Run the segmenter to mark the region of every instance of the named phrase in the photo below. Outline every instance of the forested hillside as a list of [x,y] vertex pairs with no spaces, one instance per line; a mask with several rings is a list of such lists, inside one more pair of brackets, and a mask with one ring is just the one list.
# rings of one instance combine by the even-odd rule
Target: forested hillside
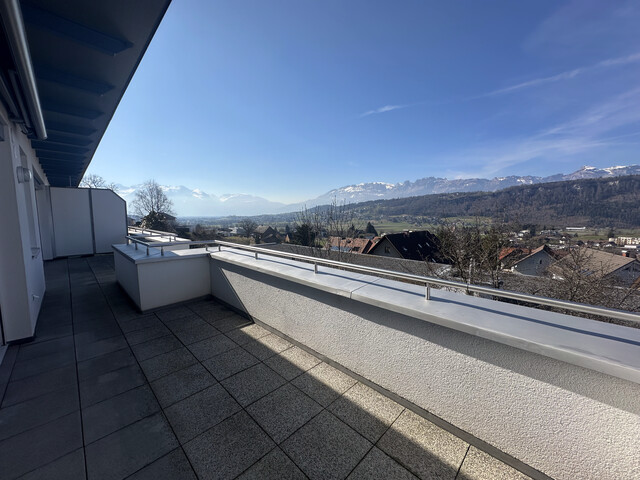
[[371,218],[404,215],[426,216],[435,218],[465,216],[491,217],[498,221],[515,221],[543,225],[561,225],[570,224],[600,227],[612,226],[626,228],[640,226],[640,176],[628,176],[611,179],[592,179],[569,181],[514,187],[495,192],[451,193],[367,202],[354,205],[361,217]]

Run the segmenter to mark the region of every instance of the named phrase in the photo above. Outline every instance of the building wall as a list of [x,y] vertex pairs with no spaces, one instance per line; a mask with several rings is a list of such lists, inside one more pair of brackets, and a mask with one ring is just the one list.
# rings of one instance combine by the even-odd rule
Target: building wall
[[403,258],[387,238],[383,238],[368,254],[374,255],[395,258]]
[[546,252],[540,251],[534,255],[524,259],[513,267],[513,271],[519,273],[526,275],[541,276],[544,272],[555,260],[553,257]]
[[33,335],[45,289],[43,262],[36,198],[35,179],[26,183],[19,183],[16,174],[18,166],[27,168],[47,186],[47,181],[28,139],[17,126],[8,121],[6,110],[0,106],[0,122],[2,129],[0,148],[0,311],[5,342],[19,340]]
[[218,260],[213,256],[211,266],[212,294],[325,356],[554,478],[561,479],[601,479],[640,478],[640,464],[637,453],[640,448],[640,385],[632,382],[373,306],[339,295]]

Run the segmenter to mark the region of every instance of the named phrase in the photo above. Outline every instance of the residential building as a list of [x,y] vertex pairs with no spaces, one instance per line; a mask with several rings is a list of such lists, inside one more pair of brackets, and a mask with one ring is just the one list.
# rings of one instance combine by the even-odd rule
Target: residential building
[[368,254],[391,257],[442,263],[445,263],[438,249],[439,242],[436,236],[428,231],[410,231],[400,233],[383,235],[380,240],[369,250]]
[[328,248],[333,251],[339,251],[344,252],[365,254],[369,252],[373,245],[372,240],[365,238],[358,238],[346,237],[330,236],[328,239]]
[[640,262],[635,258],[620,255],[586,247],[580,247],[579,253],[567,255],[548,269],[557,278],[562,278],[562,268],[573,268],[577,261],[582,264],[578,266],[592,275],[604,278],[609,278],[624,286],[630,286],[634,284],[640,276]]
[[254,235],[259,237],[260,243],[279,243],[281,240],[281,236],[278,231],[270,226],[262,225],[256,227]]
[[540,276],[544,275],[548,267],[556,261],[553,251],[548,246],[544,245],[533,250],[529,254],[513,263],[510,269],[515,273],[519,273],[525,275]]

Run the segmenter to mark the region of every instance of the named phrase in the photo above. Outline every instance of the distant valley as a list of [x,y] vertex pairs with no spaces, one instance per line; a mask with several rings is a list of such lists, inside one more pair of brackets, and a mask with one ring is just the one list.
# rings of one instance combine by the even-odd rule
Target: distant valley
[[[434,177],[427,177],[416,180],[397,183],[372,182],[346,186],[331,190],[318,197],[294,204],[286,204],[270,201],[264,198],[247,194],[228,194],[217,196],[198,189],[191,189],[184,186],[162,186],[166,194],[173,201],[175,209],[179,216],[213,217],[218,216],[250,216],[264,214],[274,214],[298,211],[305,206],[310,208],[315,206],[329,204],[335,199],[339,202],[353,204],[375,200],[396,199],[436,194],[479,192],[496,192],[510,187],[586,179],[608,178],[632,175],[640,175],[640,165],[599,168],[587,166],[569,174],[558,174],[546,177],[530,176],[518,176],[496,177],[492,179],[473,178],[467,179],[450,179]],[[130,203],[135,197],[135,191],[139,186],[120,186],[118,193]]]

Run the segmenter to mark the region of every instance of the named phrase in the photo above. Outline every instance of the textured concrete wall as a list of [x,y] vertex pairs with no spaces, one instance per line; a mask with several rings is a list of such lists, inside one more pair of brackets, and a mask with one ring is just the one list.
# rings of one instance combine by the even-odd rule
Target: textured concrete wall
[[605,479],[640,478],[640,385],[601,373],[362,303],[354,300],[218,260],[211,259],[211,285],[213,295],[244,310],[254,317],[372,381],[554,478],[563,479]]

